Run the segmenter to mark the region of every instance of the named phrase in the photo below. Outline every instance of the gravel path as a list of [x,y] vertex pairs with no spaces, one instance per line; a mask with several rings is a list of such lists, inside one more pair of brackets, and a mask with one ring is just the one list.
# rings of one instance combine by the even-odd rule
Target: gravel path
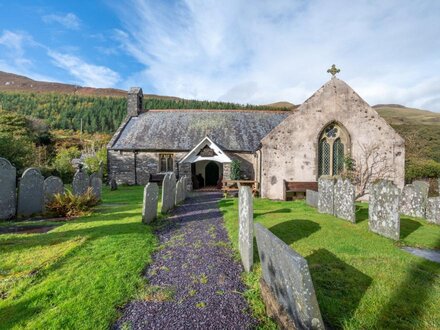
[[233,254],[221,214],[217,206],[218,201],[222,195],[218,193],[202,193],[189,198],[180,206],[175,209],[163,228],[156,231],[162,247],[154,256],[152,263],[146,271],[145,277],[153,288],[144,294],[142,300],[134,300],[125,306],[122,316],[115,325],[116,329],[128,328],[135,329],[252,329],[257,324],[251,315],[246,301],[242,294],[245,288],[239,277],[243,269],[240,263],[233,259]]

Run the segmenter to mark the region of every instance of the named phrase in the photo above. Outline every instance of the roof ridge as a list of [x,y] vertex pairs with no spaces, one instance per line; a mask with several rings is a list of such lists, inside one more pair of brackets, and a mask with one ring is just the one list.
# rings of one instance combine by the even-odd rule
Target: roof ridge
[[252,109],[149,109],[147,112],[194,112],[198,111],[205,112],[244,112],[275,113],[282,113],[284,114],[292,112],[292,110],[280,110],[264,109],[260,110]]

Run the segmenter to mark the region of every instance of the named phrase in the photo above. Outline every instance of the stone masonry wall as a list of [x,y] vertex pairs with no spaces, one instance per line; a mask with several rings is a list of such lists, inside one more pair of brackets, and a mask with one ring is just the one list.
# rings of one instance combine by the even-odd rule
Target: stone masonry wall
[[404,184],[404,161],[405,157],[404,140],[388,125],[384,119],[344,82],[336,78],[328,82],[272,131],[262,140],[262,197],[273,199],[283,199],[283,180],[290,181],[317,181],[318,172],[317,167],[317,154],[318,138],[325,127],[334,121],[348,130],[351,142],[348,152],[356,160],[364,155],[363,147],[370,147],[377,146],[376,153],[386,158],[386,164],[394,170],[394,174],[391,178],[401,189]]

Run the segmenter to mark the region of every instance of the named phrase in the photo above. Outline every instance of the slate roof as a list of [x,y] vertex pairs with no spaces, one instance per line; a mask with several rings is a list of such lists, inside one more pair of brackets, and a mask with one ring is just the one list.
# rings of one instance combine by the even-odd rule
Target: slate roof
[[252,152],[259,148],[261,140],[265,136],[292,112],[286,112],[277,111],[209,110],[150,110],[135,117],[131,117],[121,129],[116,133],[111,142],[110,149],[119,150],[180,150],[185,151],[193,149],[206,135],[225,151],[245,151]]

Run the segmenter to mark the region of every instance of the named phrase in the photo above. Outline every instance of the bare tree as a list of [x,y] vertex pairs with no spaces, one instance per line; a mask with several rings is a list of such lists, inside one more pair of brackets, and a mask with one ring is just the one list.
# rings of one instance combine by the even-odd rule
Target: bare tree
[[379,144],[369,145],[358,143],[361,151],[358,155],[356,159],[348,158],[346,160],[346,167],[345,176],[351,179],[352,183],[356,185],[356,199],[357,199],[368,194],[370,185],[377,179],[390,179],[394,178],[395,170],[393,166],[388,163],[386,154],[384,153]]

